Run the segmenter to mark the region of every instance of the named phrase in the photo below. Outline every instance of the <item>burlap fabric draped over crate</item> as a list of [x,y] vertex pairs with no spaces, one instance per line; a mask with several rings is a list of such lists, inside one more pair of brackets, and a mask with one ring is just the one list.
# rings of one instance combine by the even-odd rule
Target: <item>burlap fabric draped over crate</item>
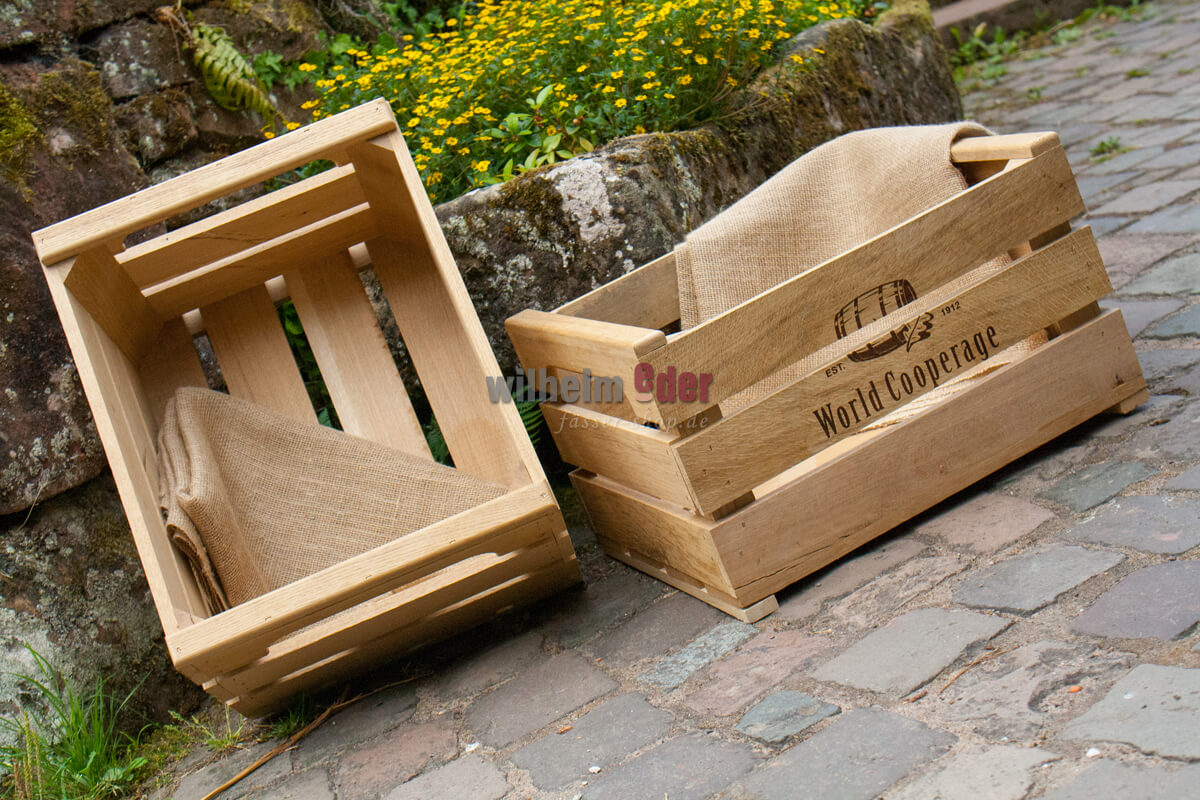
[[[990,134],[987,129],[970,121],[940,125],[881,128],[853,132],[826,143],[800,157],[729,208],[688,235],[675,250],[682,328],[692,328],[799,274],[856,247],[968,188],[965,178],[950,160],[950,147],[957,139]],[[730,413],[801,377],[824,360],[818,352],[722,403]],[[997,270],[1010,261],[1002,256],[985,266]],[[945,395],[937,392],[933,402]]]
[[462,474],[452,468],[322,426],[298,422],[251,403],[206,389],[183,388],[170,400],[159,437],[161,501],[173,543],[183,552],[213,613],[238,604],[504,494],[506,488]]

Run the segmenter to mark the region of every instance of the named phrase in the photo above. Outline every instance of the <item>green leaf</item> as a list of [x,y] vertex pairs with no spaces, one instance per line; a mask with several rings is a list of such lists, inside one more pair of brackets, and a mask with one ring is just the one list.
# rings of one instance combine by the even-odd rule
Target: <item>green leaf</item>
[[549,84],[541,89],[536,98],[534,105],[535,108],[540,108],[548,97],[552,91],[553,86]]

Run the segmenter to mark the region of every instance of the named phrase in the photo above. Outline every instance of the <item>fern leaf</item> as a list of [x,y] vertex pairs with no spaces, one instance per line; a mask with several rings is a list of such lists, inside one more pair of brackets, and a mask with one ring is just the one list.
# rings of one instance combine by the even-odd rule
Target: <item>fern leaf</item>
[[278,113],[268,97],[265,89],[250,63],[242,54],[226,31],[220,27],[198,24],[191,28],[191,40],[194,50],[193,59],[204,77],[206,86],[210,94],[219,105],[229,110],[246,109],[257,112],[265,118],[269,119]]

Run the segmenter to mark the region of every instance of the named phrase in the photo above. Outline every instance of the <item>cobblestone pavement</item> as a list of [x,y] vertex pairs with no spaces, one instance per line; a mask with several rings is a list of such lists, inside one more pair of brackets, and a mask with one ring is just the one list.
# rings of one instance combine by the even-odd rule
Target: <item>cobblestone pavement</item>
[[[1200,3],[1163,0],[1129,23],[1095,22],[1070,44],[1018,56],[994,84],[967,97],[970,114],[1000,131],[1058,129],[1068,147],[1116,290],[1108,304],[1123,308],[1155,397],[1131,417],[1098,419],[1014,464],[855,555],[783,593],[780,611],[753,626],[737,622],[601,555],[585,529],[574,530],[589,585],[497,626],[479,631],[374,677],[383,684],[405,669],[427,673],[415,683],[386,690],[340,713],[291,750],[222,796],[309,799],[508,798],[874,798],[1198,798],[1200,793],[1200,406],[1200,258]],[[161,797],[194,800],[273,746],[266,742],[208,764],[193,755]],[[1103,161],[1089,154],[1106,140],[1116,151]]]

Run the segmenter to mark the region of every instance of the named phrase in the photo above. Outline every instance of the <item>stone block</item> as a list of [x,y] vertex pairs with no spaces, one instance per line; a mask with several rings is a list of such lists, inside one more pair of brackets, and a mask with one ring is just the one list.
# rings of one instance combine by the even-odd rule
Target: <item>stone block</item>
[[383,800],[446,800],[451,797],[474,800],[498,800],[506,795],[510,788],[503,772],[490,762],[480,756],[471,754],[458,759],[444,766],[413,779],[395,788],[383,796]]
[[819,700],[805,693],[793,691],[778,691],[770,694],[744,714],[736,727],[739,732],[768,743],[777,743],[805,730],[824,719],[839,713],[839,706]]
[[672,714],[654,707],[641,695],[630,693],[611,699],[576,720],[572,728],[560,734],[553,732],[517,751],[512,758],[515,765],[528,771],[537,787],[547,790],[554,790],[572,781],[590,778],[589,768],[595,766],[606,769],[638,750],[666,735],[675,719]]
[[1032,532],[1042,524],[1055,516],[1051,511],[1021,498],[995,493],[981,493],[950,506],[936,516],[921,523],[917,529],[919,533],[935,536],[953,546],[975,554],[991,553]]
[[779,597],[780,607],[774,616],[785,619],[802,619],[816,614],[827,600],[843,596],[880,574],[913,557],[925,549],[924,544],[915,539],[905,538],[894,538],[841,559],[825,570],[803,579]]
[[1067,530],[1064,537],[1080,541],[1130,547],[1147,552],[1163,554],[1176,554],[1185,552],[1200,543],[1200,502],[1189,498],[1154,495],[1120,497],[1100,508],[1092,518]]
[[1073,546],[1054,545],[1032,551],[1026,551],[968,575],[954,592],[953,601],[972,607],[1022,613],[1032,612],[1052,602],[1061,594],[1120,563],[1125,558],[1119,553]]
[[688,707],[702,715],[728,716],[737,713],[826,650],[829,646],[826,638],[792,630],[762,632],[748,641],[732,654],[715,663],[709,668],[708,681],[684,701]]
[[1096,742],[1105,741],[1127,744],[1145,753],[1162,757],[1189,760],[1200,760],[1200,706],[1200,670],[1141,663],[1114,684],[1105,697],[1065,728],[1064,738]]
[[644,609],[617,628],[603,635],[589,646],[589,650],[610,665],[625,666],[650,658],[661,657],[671,650],[690,641],[700,634],[727,620],[727,615],[685,593],[678,592]]
[[1157,470],[1140,462],[1108,461],[1088,466],[1065,477],[1040,494],[1044,498],[1068,507],[1077,512],[1082,512],[1111,499],[1129,486],[1156,474]]
[[1009,624],[1007,619],[967,611],[926,608],[909,612],[895,619],[885,627],[870,633],[847,650],[815,671],[812,675],[817,679],[880,692],[904,695],[927,682],[952,663],[968,647],[996,635]]
[[543,727],[587,703],[617,688],[617,682],[575,653],[562,653],[532,667],[513,680],[475,701],[467,712],[468,725],[478,740],[493,747],[503,747]]
[[729,652],[758,632],[755,626],[736,621],[730,621],[716,627],[703,634],[676,652],[664,657],[637,677],[640,682],[667,690],[676,688],[695,672]]
[[722,741],[710,735],[694,734],[671,739],[589,783],[583,794],[583,800],[629,800],[633,798],[669,798],[673,800],[705,800],[720,791],[749,771],[755,762],[752,753],[746,746]]
[[828,800],[873,800],[898,781],[944,753],[957,739],[951,734],[930,728],[919,722],[881,709],[869,708],[846,712],[820,732],[770,760],[737,785],[731,794],[739,800],[794,800],[800,791],[806,796]]
[[1185,561],[1181,560],[1151,565],[1132,573],[1102,595],[1071,624],[1074,631],[1095,635],[1124,638],[1156,638],[1168,640],[1176,638],[1191,630],[1200,620],[1200,561]]
[[335,768],[333,784],[339,800],[375,800],[386,791],[407,781],[419,774],[431,763],[442,763],[455,757],[458,752],[457,736],[452,722],[448,718],[429,722],[406,724],[381,737],[342,755]]
[[1041,749],[1010,746],[996,746],[985,749],[958,753],[949,757],[949,762],[938,771],[922,776],[907,784],[888,800],[928,800],[933,797],[942,800],[1023,800],[1033,783],[1033,770],[1041,765],[1059,759],[1057,755]]

